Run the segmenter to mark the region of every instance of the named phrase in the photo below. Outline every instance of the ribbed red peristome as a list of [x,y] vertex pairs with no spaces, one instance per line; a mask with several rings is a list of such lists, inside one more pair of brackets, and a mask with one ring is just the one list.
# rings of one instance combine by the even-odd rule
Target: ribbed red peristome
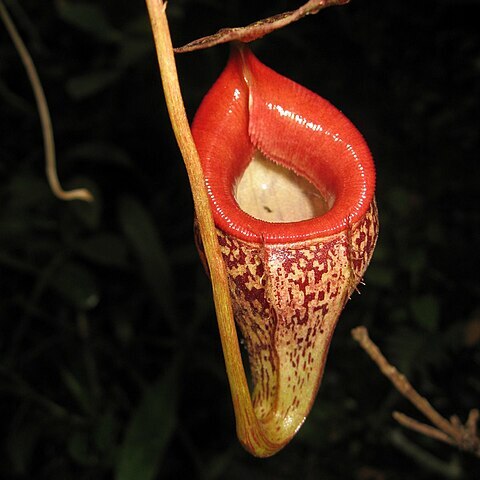
[[[292,243],[336,234],[361,219],[373,200],[375,185],[375,169],[369,149],[361,134],[343,114],[326,100],[296,83],[280,75],[264,65],[245,47],[233,49],[228,64],[199,107],[192,126],[193,135],[201,160],[216,225],[226,233],[246,241],[270,243]],[[333,207],[324,215],[308,220],[289,223],[270,223],[256,219],[241,210],[234,197],[233,188],[252,158],[255,149],[260,150],[266,157],[292,170],[333,195],[335,199]]]

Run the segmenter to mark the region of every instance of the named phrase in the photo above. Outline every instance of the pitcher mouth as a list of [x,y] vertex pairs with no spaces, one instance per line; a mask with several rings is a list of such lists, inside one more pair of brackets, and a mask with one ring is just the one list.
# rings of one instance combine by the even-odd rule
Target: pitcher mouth
[[273,162],[260,152],[256,150],[251,161],[233,188],[233,194],[237,203],[242,210],[256,219],[272,223],[290,223],[308,220],[325,215],[335,203],[335,193],[329,190],[326,185],[315,185],[303,177],[277,163]]
[[[375,172],[370,152],[361,134],[343,114],[326,100],[281,76],[259,62],[248,49],[240,51],[233,50],[228,65],[202,103],[193,123],[192,129],[200,156],[216,225],[226,233],[252,243],[292,243],[337,234],[360,220],[368,209],[373,199],[375,184]],[[253,211],[245,205],[255,197],[255,192],[242,191],[241,186],[245,173],[249,171],[259,153],[267,159],[313,185],[312,196],[318,195],[318,202],[310,202],[310,215],[283,215],[289,209],[288,198],[284,199],[280,214],[269,220],[268,209],[273,210],[268,203]]]

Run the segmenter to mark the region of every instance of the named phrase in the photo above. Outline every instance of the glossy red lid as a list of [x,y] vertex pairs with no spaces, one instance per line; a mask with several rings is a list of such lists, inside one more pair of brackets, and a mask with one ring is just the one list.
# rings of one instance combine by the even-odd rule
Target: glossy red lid
[[[247,241],[271,243],[288,243],[335,234],[361,219],[373,200],[375,185],[375,169],[369,149],[361,134],[343,114],[326,100],[296,83],[278,74],[261,63],[247,47],[233,50],[226,68],[203,100],[194,119],[192,130],[200,156],[216,225],[227,233]],[[273,223],[259,220],[244,212],[238,205],[234,196],[234,187],[250,161],[255,150],[260,150],[266,157],[303,176],[315,185],[322,185],[336,197],[332,207],[326,214],[307,220],[288,223]]]

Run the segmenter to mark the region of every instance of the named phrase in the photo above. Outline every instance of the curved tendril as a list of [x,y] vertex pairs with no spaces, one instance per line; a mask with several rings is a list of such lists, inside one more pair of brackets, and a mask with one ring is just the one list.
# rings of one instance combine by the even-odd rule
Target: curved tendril
[[93,197],[90,191],[83,188],[66,191],[62,188],[57,173],[54,137],[50,114],[44,91],[33,61],[24,42],[18,32],[2,0],[0,0],[0,16],[11,38],[25,68],[34,93],[40,118],[45,152],[46,174],[50,187],[55,196],[62,200],[80,200],[89,202],[93,201]]

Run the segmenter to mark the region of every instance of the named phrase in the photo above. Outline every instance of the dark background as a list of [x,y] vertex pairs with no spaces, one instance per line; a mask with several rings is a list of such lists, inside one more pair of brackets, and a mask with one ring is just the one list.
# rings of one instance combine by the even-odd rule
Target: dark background
[[[85,185],[94,190],[95,204],[63,203],[51,195],[44,174],[42,136],[37,112],[27,76],[4,28],[0,26],[0,419],[0,479],[105,479],[134,480],[190,478],[209,479],[480,479],[480,462],[473,457],[400,428],[390,416],[395,408],[424,420],[403,400],[350,337],[350,329],[363,323],[387,355],[444,415],[458,414],[463,421],[471,408],[480,407],[479,144],[480,42],[478,24],[480,10],[476,1],[394,1],[354,0],[350,5],[327,9],[256,42],[252,48],[264,63],[322,95],[346,113],[365,136],[376,159],[381,232],[377,249],[361,290],[347,306],[333,340],[324,380],[311,414],[293,442],[272,459],[258,460],[245,453],[236,440],[233,415],[208,282],[197,257],[192,236],[192,203],[186,175],[167,119],[145,6],[142,1],[7,1],[7,5],[35,60],[49,102],[56,138],[60,177],[66,186]],[[168,8],[174,44],[179,45],[227,26],[237,26],[301,5],[299,1],[171,0]],[[178,57],[179,74],[190,118],[225,63],[229,47],[219,47]]]

